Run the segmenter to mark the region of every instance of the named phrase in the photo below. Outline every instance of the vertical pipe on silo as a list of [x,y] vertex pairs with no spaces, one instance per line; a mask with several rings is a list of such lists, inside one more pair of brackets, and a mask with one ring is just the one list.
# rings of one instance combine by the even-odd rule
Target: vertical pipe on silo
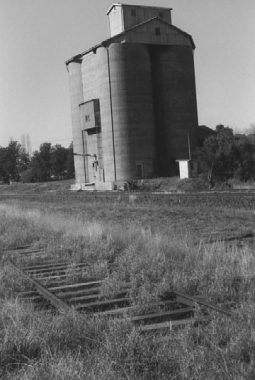
[[[81,63],[81,59],[77,59],[68,63],[67,66],[69,74],[70,102],[71,100],[71,116],[72,124],[73,140],[73,144],[74,152],[79,154],[83,154],[83,150],[82,135],[81,126],[79,104],[83,103],[83,91],[82,78]],[[75,166],[75,177],[76,183],[84,183],[85,179],[84,160],[82,156],[74,156]]]
[[84,171],[85,183],[87,183],[87,179],[86,166],[86,155],[85,157],[86,151],[85,147],[84,132],[86,131],[82,130],[81,133],[82,139],[83,155],[84,155],[83,158]]

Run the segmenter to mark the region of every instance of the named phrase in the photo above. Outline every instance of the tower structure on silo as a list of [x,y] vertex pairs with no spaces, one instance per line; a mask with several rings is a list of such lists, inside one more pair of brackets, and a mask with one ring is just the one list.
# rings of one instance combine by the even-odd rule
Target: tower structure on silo
[[176,160],[189,160],[191,151],[197,146],[198,134],[198,123],[195,81],[194,58],[193,54],[195,47],[192,37],[172,24],[171,8],[143,6],[114,3],[107,13],[109,21],[110,37],[98,44],[75,56],[66,62],[69,74],[75,167],[76,188],[113,189],[115,185],[125,181],[162,176],[174,176],[178,170]]

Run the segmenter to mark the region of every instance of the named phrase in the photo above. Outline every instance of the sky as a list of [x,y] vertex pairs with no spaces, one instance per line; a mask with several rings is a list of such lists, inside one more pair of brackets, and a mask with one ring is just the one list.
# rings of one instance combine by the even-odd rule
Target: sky
[[[0,0],[0,45],[1,49],[0,66],[0,146],[7,146],[11,139],[21,142],[23,134],[29,135],[33,151],[39,149],[40,144],[46,142],[68,146],[72,140],[72,134],[68,76],[65,61],[108,38],[109,34],[107,12],[113,1],[103,0]],[[172,23],[192,36],[196,45],[195,60],[196,81],[199,123],[214,129],[219,123],[228,126],[238,132],[247,130],[255,121],[255,0],[126,0],[122,3],[142,5],[153,5],[172,8]]]

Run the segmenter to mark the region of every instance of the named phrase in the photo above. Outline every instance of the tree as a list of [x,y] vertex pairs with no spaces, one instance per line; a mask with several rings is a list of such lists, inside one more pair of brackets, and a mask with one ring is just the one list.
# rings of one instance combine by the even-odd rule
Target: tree
[[21,146],[17,141],[11,141],[7,147],[0,147],[0,177],[5,183],[9,183],[10,180],[19,181],[20,177],[20,173],[28,167],[29,163],[29,157]]
[[24,148],[16,141],[11,141],[7,147],[0,147],[0,179],[6,183],[10,183],[11,180],[17,181],[21,180],[26,182],[41,181],[49,181],[53,177],[59,179],[70,178],[74,178],[74,170],[73,149],[72,142],[68,148],[62,147],[59,143],[52,147],[51,143],[41,143],[39,150],[34,152],[31,158]]
[[67,179],[70,179],[75,177],[74,159],[73,150],[73,142],[71,142],[68,149],[67,160],[66,165],[67,175]]
[[8,148],[0,147],[0,179],[5,183],[9,183],[10,181],[10,176],[9,169],[10,165],[9,160]]
[[56,179],[73,178],[74,174],[74,169],[73,158],[72,151],[73,153],[72,143],[69,148],[62,147],[59,143],[53,146],[49,143],[44,143],[40,145],[39,151],[35,151],[32,156],[31,161],[30,167],[28,167],[32,170],[26,173],[25,178],[29,178],[35,181],[48,181],[52,179],[52,178]]
[[242,181],[246,181],[250,179],[255,180],[255,142],[254,135],[240,134],[236,136],[235,146],[236,150],[236,159],[237,167],[235,173],[235,177]]
[[52,148],[51,143],[44,143],[40,145],[39,151],[35,151],[32,157],[31,162],[31,166],[34,179],[35,180],[42,182],[50,180],[51,172],[51,158]]
[[68,149],[58,144],[53,147],[52,146],[51,159],[51,175],[58,179],[62,179],[66,177],[67,173],[67,165]]
[[197,151],[197,159],[201,170],[212,182],[212,175],[215,180],[222,181],[232,178],[236,178],[242,181],[246,181],[250,179],[255,179],[255,137],[254,133],[250,134],[238,134],[234,135],[233,130],[229,128],[219,124],[216,128],[217,134],[206,139],[202,148]]
[[235,138],[233,130],[229,128],[222,125],[217,125],[216,130],[217,134],[213,136],[208,137],[204,142],[203,147],[198,150],[196,156],[201,170],[208,178],[209,182],[212,181],[212,176],[217,180],[226,180],[234,176],[235,171],[236,167],[236,159]]

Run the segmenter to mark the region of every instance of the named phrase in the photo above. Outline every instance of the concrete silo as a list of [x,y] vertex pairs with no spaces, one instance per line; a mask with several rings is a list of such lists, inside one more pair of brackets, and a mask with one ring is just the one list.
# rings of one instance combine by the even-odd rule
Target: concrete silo
[[[80,112],[81,118],[80,122],[81,126],[81,131],[84,153],[88,156],[84,156],[86,176],[86,183],[105,182],[105,178],[104,163],[105,161],[103,145],[103,140],[109,138],[111,141],[111,136],[107,136],[104,126],[109,124],[111,119],[110,111],[109,87],[107,61],[107,55],[104,48],[102,47],[90,53],[83,56],[82,65],[83,100],[83,102],[80,106]],[[111,147],[109,152],[105,151],[106,154],[110,154],[112,158],[113,156]],[[114,166],[112,161],[112,166],[110,170],[114,171]]]
[[175,160],[189,159],[190,151],[193,151],[197,145],[197,132],[198,122],[196,96],[195,79],[193,55],[193,48],[186,46],[157,46],[152,48],[152,57],[155,118],[155,123],[157,127],[157,133],[156,146],[158,162],[158,175],[165,176],[169,176],[174,174]]
[[[93,53],[84,56],[82,62],[82,73],[83,101],[80,105],[81,118],[80,122],[81,128],[80,139],[82,134],[84,153],[91,156],[84,156],[86,176],[86,182],[91,183],[95,178],[92,167],[93,157],[96,153],[100,170],[105,182],[124,181],[132,178],[153,176],[154,172],[155,150],[154,122],[151,74],[150,54],[147,47],[134,44],[113,44],[108,47],[100,47]],[[88,109],[91,98],[100,111],[100,125],[95,126],[92,112]]]
[[[68,66],[69,78],[70,95],[71,111],[72,129],[73,139],[73,147],[75,152],[79,154],[83,154],[83,149],[81,135],[80,118],[80,114],[79,105],[83,100],[82,72],[81,71],[81,60],[77,57],[76,59],[71,61]],[[84,161],[82,156],[74,156],[75,172],[75,178],[77,183],[85,183]]]
[[115,3],[108,12],[110,24],[110,38],[65,62],[69,70],[74,150],[79,155],[75,157],[76,179],[77,186],[84,188],[90,183],[99,189],[111,189],[120,182],[141,178],[149,178],[161,175],[170,176],[175,174],[175,160],[189,159],[189,148],[193,149],[196,145],[198,125],[193,52],[195,46],[191,36],[171,24],[171,8],[147,7]]
[[119,44],[113,43],[109,48],[109,61],[111,77],[111,87],[113,114],[114,143],[116,162],[116,179],[121,181],[130,179],[141,178],[148,178],[152,177],[154,173],[155,147],[154,115],[153,104],[150,55],[148,47],[138,44]]

